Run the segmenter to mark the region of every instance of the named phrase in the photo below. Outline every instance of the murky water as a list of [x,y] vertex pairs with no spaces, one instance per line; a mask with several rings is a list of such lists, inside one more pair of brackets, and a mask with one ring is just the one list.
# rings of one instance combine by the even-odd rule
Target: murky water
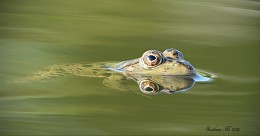
[[[259,69],[259,35],[260,3],[256,1],[246,1],[238,0],[234,1],[194,0],[177,1],[169,0],[157,1],[139,0],[128,0],[58,1],[54,0],[36,1],[32,0],[20,1],[1,1],[0,8],[0,87],[0,135],[35,135],[44,134],[55,135],[59,134],[64,135],[114,135],[118,134],[139,135],[185,135],[189,134],[200,135],[232,135],[259,134],[258,126],[260,122],[258,105],[260,76]],[[219,76],[213,82],[197,83],[187,91],[170,95],[166,94],[154,95],[148,95],[141,93],[136,83],[131,80],[126,80],[123,90],[106,87],[103,78],[72,75],[52,77],[43,81],[20,83],[10,82],[26,76],[31,73],[53,65],[81,63],[85,62],[89,63],[119,61],[127,60],[140,57],[145,50],[154,49],[162,51],[172,47],[178,49],[184,54],[184,58],[190,62],[195,68],[204,70]],[[229,132],[226,126],[232,126]]]

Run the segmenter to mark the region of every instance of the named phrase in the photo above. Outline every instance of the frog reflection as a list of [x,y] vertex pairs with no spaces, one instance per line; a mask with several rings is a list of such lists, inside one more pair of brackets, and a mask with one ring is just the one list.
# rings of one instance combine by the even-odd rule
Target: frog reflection
[[[171,93],[185,90],[191,87],[194,83],[194,77],[199,76],[199,71],[196,72],[195,68],[187,61],[183,59],[183,54],[179,51],[175,49],[171,48],[162,52],[155,50],[148,50],[139,58],[118,63],[105,62],[87,63],[65,64],[56,65],[52,65],[39,71],[33,73],[26,77],[16,80],[16,82],[42,81],[56,77],[60,76],[71,75],[89,77],[104,78],[103,84],[110,87],[121,90],[127,90],[127,89],[124,83],[128,78],[132,79],[138,83],[140,88],[143,93],[150,94],[154,92],[163,92],[171,94]],[[153,87],[148,88],[147,89],[147,85],[154,85],[154,89]],[[144,86],[146,88],[142,89]],[[147,81],[151,81],[150,83]]]
[[172,94],[179,92],[182,92],[188,90],[194,86],[195,82],[208,82],[213,80],[210,78],[209,77],[210,76],[209,73],[203,72],[204,76],[208,76],[206,77],[204,77],[198,74],[190,76],[171,76],[173,75],[167,76],[149,76],[137,75],[133,75],[128,77],[137,83],[142,93],[152,95],[161,93]]
[[189,89],[194,85],[195,81],[193,78],[189,77],[183,77],[177,76],[179,77],[169,76],[158,76],[154,77],[150,77],[138,79],[136,81],[138,84],[139,88],[143,93],[148,94],[158,94],[162,92],[163,93],[171,94],[188,90]]

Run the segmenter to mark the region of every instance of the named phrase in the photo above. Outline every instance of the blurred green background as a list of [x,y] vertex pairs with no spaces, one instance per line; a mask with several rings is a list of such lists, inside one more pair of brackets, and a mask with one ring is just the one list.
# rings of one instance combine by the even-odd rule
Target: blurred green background
[[[259,85],[260,81],[259,64],[259,54],[260,2],[252,0],[134,0],[46,0],[42,1],[36,0],[0,0],[0,110],[0,135],[140,135],[248,135],[259,134],[258,126],[260,122],[259,109]],[[120,61],[140,57],[145,50],[154,49],[162,51],[173,47],[183,52],[185,58],[196,68],[212,72],[219,77],[211,83],[198,83],[188,91],[172,95],[161,94],[147,97],[133,93],[140,91],[133,81],[127,81],[129,91],[120,91],[108,88],[101,83],[103,79],[72,76],[57,78],[44,82],[35,82],[22,84],[8,83],[16,78],[22,77],[32,72],[53,64],[89,62]],[[222,128],[229,126],[240,128],[240,132],[218,132],[206,131],[207,126]]]

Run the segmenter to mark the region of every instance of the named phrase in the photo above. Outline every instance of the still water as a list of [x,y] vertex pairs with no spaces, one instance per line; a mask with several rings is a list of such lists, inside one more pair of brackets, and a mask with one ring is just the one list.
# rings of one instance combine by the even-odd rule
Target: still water
[[[258,127],[260,123],[259,108],[259,85],[260,81],[259,64],[259,37],[260,3],[256,1],[232,0],[227,1],[217,0],[187,0],[183,1],[173,0],[120,0],[87,0],[65,1],[52,0],[38,1],[30,0],[1,1],[0,8],[0,102],[0,135],[120,135],[124,134],[133,135],[244,135],[259,134]],[[196,68],[212,73],[218,77],[211,82],[203,82],[197,83],[187,91],[174,94],[167,94],[149,95],[141,93],[136,83],[131,80],[124,80],[124,90],[108,87],[104,83],[103,78],[72,75],[51,77],[43,81],[17,82],[12,81],[26,77],[32,73],[53,65],[73,64],[80,63],[117,62],[141,57],[142,53],[150,49],[163,51],[168,48],[175,48],[181,51],[186,59]]]

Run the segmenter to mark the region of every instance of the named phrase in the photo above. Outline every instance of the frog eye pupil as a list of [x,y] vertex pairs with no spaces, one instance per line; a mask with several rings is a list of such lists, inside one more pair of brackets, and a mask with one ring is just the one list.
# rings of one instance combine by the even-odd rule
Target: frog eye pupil
[[149,55],[148,58],[150,61],[153,61],[157,58],[155,56],[151,55]]
[[153,88],[149,86],[146,86],[144,89],[147,91],[153,91]]

